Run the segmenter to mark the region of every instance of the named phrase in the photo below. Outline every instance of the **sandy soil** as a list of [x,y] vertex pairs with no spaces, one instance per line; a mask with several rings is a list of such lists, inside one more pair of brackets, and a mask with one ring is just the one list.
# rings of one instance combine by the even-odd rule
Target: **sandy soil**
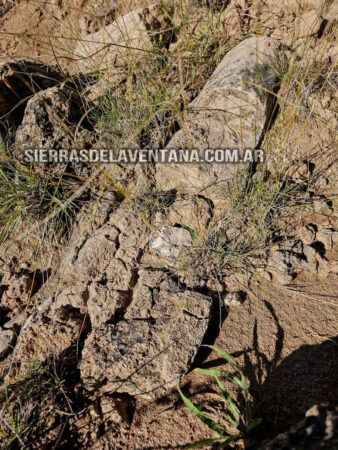
[[51,64],[58,64],[64,69],[68,69],[72,63],[72,51],[78,39],[96,31],[103,25],[111,22],[119,15],[125,14],[149,2],[136,0],[117,0],[116,5],[116,11],[102,19],[98,19],[93,11],[93,6],[99,2],[95,0],[55,0],[49,1],[31,0],[13,1],[13,7],[1,17],[1,6],[0,10],[0,61],[11,59],[26,58],[36,59]]
[[[327,280],[304,277],[291,287],[279,287],[260,280],[248,296],[244,305],[239,308],[232,308],[229,312],[223,311],[223,325],[214,344],[239,357],[238,361],[245,365],[251,388],[256,416],[264,419],[266,426],[265,438],[286,430],[303,418],[304,414],[315,403],[336,403],[338,396],[338,386],[334,378],[338,368],[337,359],[336,292],[337,284],[333,277]],[[160,398],[153,402],[138,402],[130,404],[132,421],[130,431],[125,430],[119,437],[127,448],[136,449],[182,448],[195,440],[213,435],[195,419],[182,404],[178,392],[174,390],[168,395]],[[183,391],[197,404],[204,400],[216,418],[221,411],[223,402],[217,387],[211,380],[193,371],[182,380]],[[96,420],[107,424],[104,435],[97,440],[95,448],[108,448],[109,442],[120,441],[108,431],[111,416],[108,412]],[[203,368],[226,367],[223,361],[212,353],[204,360],[205,355],[200,354]],[[213,331],[217,333],[219,325],[215,322]]]
[[[244,365],[250,382],[256,415],[263,418],[267,424],[265,438],[286,430],[303,417],[306,410],[316,403],[338,403],[338,387],[336,376],[338,370],[337,311],[337,277],[320,278],[308,273],[302,273],[292,285],[280,286],[255,276],[247,293],[247,298],[242,306],[221,311],[221,316],[212,324],[207,343],[212,343],[239,357],[239,361]],[[100,25],[94,16],[92,8],[96,0],[53,0],[49,2],[30,0],[17,2],[13,8],[0,18],[0,62],[13,58],[34,58],[69,69],[72,63],[72,53],[76,40],[87,33],[96,31]],[[82,418],[83,430],[78,430],[83,445],[91,441],[91,448],[111,448],[112,441],[115,448],[146,449],[181,448],[195,440],[212,435],[183,406],[177,391],[173,391],[151,403],[127,398],[121,409],[126,419],[123,424],[114,429],[111,408],[107,407]],[[196,402],[206,401],[214,414],[221,413],[223,403],[216,387],[210,380],[192,371],[183,379],[183,391]],[[312,127],[314,136],[306,135],[299,143],[305,154],[314,152],[321,144],[329,142],[327,135],[322,137],[326,118],[319,119],[318,132]],[[224,367],[224,361],[204,352],[200,353],[196,365],[204,367]],[[119,0],[117,14],[123,14],[139,5],[138,0]],[[338,222],[332,212],[330,218],[320,213],[312,218],[313,223],[333,224]],[[335,250],[326,255],[332,261],[338,258]],[[107,402],[116,408],[116,399],[113,395]],[[334,133],[334,126],[329,134]]]

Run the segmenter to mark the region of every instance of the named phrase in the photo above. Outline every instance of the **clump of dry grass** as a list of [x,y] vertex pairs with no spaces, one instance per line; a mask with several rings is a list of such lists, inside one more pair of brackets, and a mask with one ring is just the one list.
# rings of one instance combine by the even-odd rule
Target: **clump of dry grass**
[[237,274],[243,274],[248,276],[253,273],[264,257],[266,251],[273,243],[276,238],[286,234],[285,226],[281,227],[280,219],[288,215],[293,207],[304,201],[302,183],[289,183],[279,178],[275,179],[262,167],[252,177],[247,175],[243,171],[238,173],[228,185],[224,187],[224,198],[229,200],[223,213],[219,212],[202,233],[193,232],[193,246],[182,253],[178,268],[179,272],[188,273],[191,277],[219,280],[226,276]]
[[15,161],[7,160],[0,163],[0,245],[11,237],[14,232],[25,227],[28,232],[33,231],[37,224],[47,217],[58,208],[58,214],[55,215],[52,225],[56,234],[63,227],[68,225],[75,211],[79,210],[79,202],[67,202],[73,192],[72,183],[68,184],[67,180],[60,175],[51,174],[48,178],[42,178],[35,171],[30,168],[25,167]]
[[111,89],[104,81],[105,74],[97,76],[103,87],[98,106],[90,116],[98,128],[100,137],[106,144],[127,146],[160,148],[165,146],[176,129],[182,126],[183,112],[188,103],[197,95],[222,57],[233,45],[222,31],[220,19],[211,14],[198,24],[192,23],[187,12],[183,9],[178,25],[172,22],[172,35],[175,41],[165,49],[154,53],[144,53],[141,61],[131,61],[126,69],[126,82],[116,89]]

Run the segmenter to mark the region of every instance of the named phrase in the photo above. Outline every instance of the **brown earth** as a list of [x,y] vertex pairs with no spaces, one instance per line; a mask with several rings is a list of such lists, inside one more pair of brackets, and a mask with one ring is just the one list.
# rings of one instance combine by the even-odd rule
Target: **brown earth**
[[[97,18],[92,7],[99,2],[95,0],[68,0],[52,1],[25,0],[13,2],[11,9],[1,17],[1,6],[0,10],[0,47],[1,61],[16,58],[27,58],[36,59],[49,64],[59,64],[65,71],[72,66],[74,59],[72,52],[78,40],[87,34],[97,31],[104,25],[112,22],[116,16],[125,14],[140,7],[140,2],[136,0],[120,0],[116,2],[116,11],[101,19]],[[147,5],[146,0],[141,5]]]
[[[301,419],[313,403],[336,403],[338,392],[338,386],[333,384],[333,379],[338,368],[337,363],[336,289],[331,283],[337,280],[333,278],[328,283],[312,278],[288,288],[281,288],[264,282],[252,290],[243,306],[238,308],[232,308],[227,315],[215,344],[238,357],[245,367],[249,378],[258,416],[264,418],[270,435],[287,430]],[[130,448],[181,448],[195,440],[207,437],[207,428],[202,429],[198,421],[193,419],[179,400],[179,395],[175,391],[167,398],[162,398],[151,404],[136,404],[136,411],[128,443]],[[193,372],[185,377],[183,385],[187,394],[197,403],[204,400],[215,410],[215,417],[220,412],[221,398],[215,385],[201,376]],[[222,367],[222,361],[213,354],[200,366],[206,368]],[[296,292],[304,289],[306,284],[306,293]]]
[[[337,291],[337,239],[330,247],[321,233],[316,242],[321,242],[322,262],[318,263],[318,271],[303,270],[292,282],[282,285],[276,279],[268,280],[258,272],[250,279],[229,279],[226,285],[234,290],[241,289],[247,293],[242,306],[219,309],[204,343],[217,345],[238,358],[249,378],[256,416],[263,418],[266,425],[264,439],[287,430],[302,418],[313,404],[338,403],[337,364]],[[84,412],[72,420],[73,440],[82,448],[117,448],[142,449],[182,448],[194,441],[213,434],[188,412],[175,389],[151,402],[126,395],[105,395],[97,400]],[[2,59],[32,57],[47,63],[58,63],[64,69],[72,69],[72,51],[80,34],[97,31],[100,26],[92,11],[95,0],[70,2],[61,0],[57,2],[19,1],[0,20],[0,50]],[[287,155],[289,159],[309,161],[325,173],[315,193],[319,199],[332,199],[336,193],[336,174],[331,164],[334,159],[337,119],[333,111],[334,95],[313,97],[312,101],[315,108],[310,118],[306,114],[294,122],[286,144],[293,151]],[[266,27],[271,27],[272,34],[284,44],[290,45],[289,36],[295,20],[292,8],[274,1],[264,9],[263,5],[248,1],[238,2],[241,12],[235,21],[242,34],[249,28],[250,16],[255,16],[259,23],[269,12],[273,18]],[[204,401],[209,405],[209,412],[215,417],[221,419],[224,404],[213,381],[192,370],[185,376],[181,385],[183,391],[196,403]],[[305,225],[313,224],[320,230],[337,228],[337,217],[334,212],[335,200],[329,205],[321,201],[300,216],[294,217],[293,236],[303,238],[306,233]],[[207,368],[224,366],[224,362],[208,351],[200,350],[194,365]],[[16,243],[2,259],[7,262],[15,257],[13,264],[29,261],[29,254],[23,244]],[[59,260],[58,249],[54,250],[39,260],[39,268],[56,268]],[[118,8],[116,15],[125,13],[140,6],[138,0],[124,1],[117,1]],[[327,54],[332,57],[337,53],[336,41],[327,42]],[[303,2],[309,19],[318,2]],[[304,121],[309,121],[304,133]],[[33,254],[31,265],[35,262]]]

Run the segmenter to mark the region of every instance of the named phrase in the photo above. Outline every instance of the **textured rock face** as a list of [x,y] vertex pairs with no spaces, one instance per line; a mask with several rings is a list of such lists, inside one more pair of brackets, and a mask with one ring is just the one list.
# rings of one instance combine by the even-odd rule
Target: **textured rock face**
[[[60,82],[65,77],[59,71],[52,67],[39,63],[21,60],[23,61],[9,61],[0,65],[0,125],[7,122],[8,124],[17,126],[21,122],[24,108],[28,99],[39,91],[54,86]],[[0,127],[0,132],[3,130]]]
[[25,112],[22,124],[17,131],[15,145],[21,148],[66,148],[70,147],[71,141],[71,137],[67,128],[80,120],[82,114],[81,101],[79,96],[71,90],[64,87],[54,87],[39,93],[29,100]]
[[[79,339],[85,339],[80,366],[81,376],[86,387],[91,390],[99,385],[102,392],[116,392],[153,397],[174,386],[188,370],[204,337],[208,326],[212,300],[208,296],[189,290],[181,285],[166,272],[142,266],[142,255],[147,254],[152,231],[145,221],[139,215],[120,206],[111,216],[107,223],[89,235],[78,236],[60,265],[64,271],[57,283],[56,289],[61,290],[26,321],[22,329],[16,350],[18,358],[23,360],[21,367],[26,368],[27,357],[42,361],[52,355],[58,357],[75,349]],[[175,240],[176,245],[184,245],[179,238],[183,236],[185,245],[190,233],[182,228],[166,227],[171,236],[178,230]],[[91,326],[90,333],[85,338],[85,333],[89,331],[88,322]]]
[[116,318],[117,314],[122,312],[128,303],[129,297],[128,292],[118,291],[113,283],[110,282],[106,285],[102,285],[98,283],[92,283],[88,290],[88,300],[87,305],[88,309],[88,313],[91,319],[92,328],[95,328],[107,322]]
[[150,231],[145,222],[137,215],[122,208],[113,213],[107,224],[95,231],[90,237],[86,236],[81,237],[74,247],[66,256],[64,262],[64,280],[73,292],[76,285],[78,293],[85,290],[85,286],[89,286],[93,283],[98,283],[104,286],[113,286],[115,290],[127,292],[134,287],[138,266],[138,261],[149,240]]
[[211,299],[201,294],[183,290],[163,272],[142,270],[137,284],[134,290],[132,302],[126,312],[124,320],[116,324],[104,324],[95,329],[86,341],[80,368],[83,381],[87,387],[92,389],[104,382],[103,391],[126,393],[133,395],[141,395],[146,398],[151,398],[174,386],[187,371],[202,341],[208,325],[211,303]]
[[184,247],[191,246],[192,244],[192,239],[191,235],[189,231],[183,228],[173,227],[169,227],[165,226],[158,232],[153,232],[150,243],[150,248],[154,250],[161,256],[169,258],[177,258]]
[[155,46],[164,46],[171,36],[170,26],[170,22],[167,15],[165,15],[160,5],[155,4],[146,8],[137,10],[120,17],[113,23],[107,26],[96,33],[89,35],[79,42],[73,53],[77,60],[77,69],[82,72],[87,72],[97,70],[105,71],[105,74],[114,73],[113,67],[124,66],[130,58],[133,59],[139,55],[144,55],[144,51],[150,51]]
[[[23,150],[28,149],[53,149],[57,150],[74,148],[75,145],[74,140],[78,124],[84,113],[84,103],[79,94],[73,89],[63,86],[55,86],[39,93],[29,100],[26,107],[22,123],[18,128],[16,135],[15,144],[18,159],[23,160]],[[38,165],[41,167],[51,165],[55,171],[59,170],[63,170],[67,167],[67,171],[73,171],[79,176],[88,174],[90,167],[84,164],[76,163],[59,163],[57,164],[46,161]],[[77,135],[80,136],[87,130],[82,129]],[[90,143],[90,136],[86,142]],[[83,126],[87,122],[82,122]]]
[[[276,79],[273,70],[273,66],[277,52],[277,44],[268,38],[261,36],[248,39],[239,44],[226,55],[209,80],[199,95],[188,107],[187,111],[186,124],[172,139],[166,148],[171,149],[189,148],[198,150],[202,156],[205,149],[238,149],[242,152],[246,149],[254,149],[258,144],[271,117],[273,106],[273,96],[269,93],[275,89]],[[203,192],[203,195],[214,197],[217,189],[217,182],[224,181],[232,175],[238,164],[203,164],[203,168],[198,164],[183,164],[179,165],[171,164],[159,164],[157,168],[157,181],[159,188],[166,190],[175,188],[180,189],[193,193]]]
[[21,364],[20,368],[23,372],[35,361],[43,362],[52,356],[56,358],[60,356],[78,342],[81,332],[85,330],[85,318],[78,310],[67,307],[56,309],[51,307],[51,299],[48,298],[46,306],[36,313],[30,316],[22,328],[16,348],[16,358]]
[[[137,215],[120,208],[113,214],[107,224],[100,228],[89,238],[84,238],[64,260],[65,275],[64,281],[70,285],[57,296],[55,307],[60,308],[70,307],[79,309],[83,313],[87,312],[92,326],[92,331],[86,340],[82,354],[81,375],[86,386],[90,389],[96,384],[101,386],[104,393],[113,391],[149,397],[156,396],[175,384],[187,371],[201,343],[208,325],[211,299],[204,295],[182,289],[164,272],[151,270],[147,271],[140,268],[140,256],[147,251],[152,232],[145,222]],[[187,231],[179,228],[168,227],[169,231]]]
[[7,354],[11,351],[13,342],[14,340],[14,335],[12,330],[3,330],[5,331],[0,331],[0,360],[7,356]]
[[60,279],[56,287],[56,292],[38,308],[37,312],[28,319],[22,329],[16,350],[19,359],[23,361],[22,368],[26,365],[33,356],[39,361],[44,361],[51,355],[58,357],[77,345],[79,338],[85,333],[87,325],[87,314],[93,329],[115,318],[127,305],[130,293],[136,282],[139,255],[148,243],[150,232],[144,222],[138,217],[124,210],[118,210],[111,218],[107,224],[97,229],[89,238],[88,235],[76,236],[74,244],[67,252],[61,264]]
[[310,226],[302,228],[300,232],[301,239],[295,238],[290,238],[274,246],[270,250],[270,254],[266,266],[264,270],[257,269],[267,279],[280,284],[285,285],[291,282],[300,272],[308,272],[313,275],[326,276],[330,273],[337,273],[337,268],[334,261],[329,261],[326,257],[327,253],[331,251],[337,239],[338,234],[336,229],[318,225],[314,228]]
[[33,282],[33,276],[29,273],[25,273],[21,274],[17,272],[15,273],[10,272],[6,272],[1,282],[0,286],[3,290],[1,298],[1,304],[13,310],[28,300],[30,291],[31,291]]

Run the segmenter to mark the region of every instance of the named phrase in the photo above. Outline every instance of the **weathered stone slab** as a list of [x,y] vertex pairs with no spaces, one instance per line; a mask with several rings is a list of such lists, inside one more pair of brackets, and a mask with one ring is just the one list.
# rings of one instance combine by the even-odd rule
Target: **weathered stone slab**
[[[197,149],[202,157],[206,149],[238,149],[242,155],[246,149],[254,149],[258,145],[271,118],[274,101],[273,91],[276,84],[276,78],[274,72],[274,63],[276,59],[277,45],[274,41],[263,36],[248,39],[240,43],[225,56],[199,95],[187,108],[185,124],[174,136],[168,145],[167,149]],[[183,190],[189,193],[201,193],[211,198],[216,198],[221,183],[231,178],[239,164],[195,163],[191,164],[157,164],[157,183],[159,188],[163,190],[176,189]]]
[[133,299],[125,315],[125,320],[115,324],[104,324],[95,329],[86,341],[81,364],[81,376],[86,386],[91,390],[97,385],[105,384],[102,388],[105,392],[127,393],[131,395],[140,395],[145,398],[153,398],[177,384],[189,368],[207,330],[212,299],[204,295],[181,288],[163,272],[142,270],[137,285],[134,290]]
[[136,58],[157,47],[162,47],[171,37],[171,25],[168,16],[164,13],[163,8],[159,5],[155,4],[145,8],[138,9],[118,18],[115,22],[103,28],[96,33],[88,35],[79,41],[74,51],[77,69],[81,72],[103,71],[108,75],[112,72],[114,67],[124,66],[130,61],[135,61]]

